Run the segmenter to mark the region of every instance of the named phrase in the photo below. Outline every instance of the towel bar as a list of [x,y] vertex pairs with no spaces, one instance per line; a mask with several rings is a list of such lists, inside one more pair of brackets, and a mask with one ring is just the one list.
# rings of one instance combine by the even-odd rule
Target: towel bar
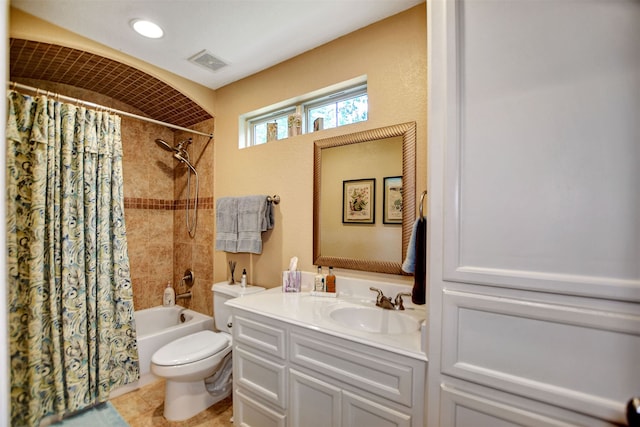
[[420,219],[424,219],[423,208],[425,196],[429,193],[425,190],[422,194],[420,200],[419,213],[419,217]]
[[276,205],[280,203],[280,196],[278,195],[274,195],[272,196],[268,196],[267,198],[268,202],[271,202]]

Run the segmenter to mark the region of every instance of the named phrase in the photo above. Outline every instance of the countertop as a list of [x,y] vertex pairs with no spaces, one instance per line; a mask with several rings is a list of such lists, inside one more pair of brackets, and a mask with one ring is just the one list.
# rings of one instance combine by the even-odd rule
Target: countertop
[[411,306],[410,301],[407,309],[399,313],[413,317],[421,321],[421,328],[414,332],[402,334],[388,334],[367,332],[349,328],[333,320],[329,315],[330,311],[340,306],[351,306],[374,307],[380,310],[384,310],[375,306],[375,299],[371,297],[365,297],[346,294],[334,298],[330,297],[313,296],[310,292],[290,293],[283,293],[281,288],[271,288],[264,292],[247,295],[232,299],[225,303],[230,307],[261,315],[297,326],[321,332],[344,339],[360,343],[417,359],[426,361],[424,342],[426,335],[426,311],[424,306]]

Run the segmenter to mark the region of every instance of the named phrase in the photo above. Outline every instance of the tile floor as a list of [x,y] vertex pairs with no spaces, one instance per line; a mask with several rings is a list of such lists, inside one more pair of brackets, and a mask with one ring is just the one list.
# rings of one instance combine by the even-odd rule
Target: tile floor
[[214,405],[207,410],[185,421],[173,422],[167,421],[163,416],[164,402],[164,380],[159,380],[134,391],[110,400],[114,407],[131,427],[234,427],[230,420],[232,416],[232,401],[230,397]]

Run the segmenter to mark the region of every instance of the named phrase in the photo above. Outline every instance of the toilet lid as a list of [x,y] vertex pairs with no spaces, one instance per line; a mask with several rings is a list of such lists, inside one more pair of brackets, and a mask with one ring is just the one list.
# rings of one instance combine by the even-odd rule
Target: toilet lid
[[152,357],[152,363],[162,366],[170,366],[181,365],[198,361],[211,356],[229,346],[229,340],[224,334],[214,332],[209,330],[205,330],[182,337],[167,344],[155,352]]

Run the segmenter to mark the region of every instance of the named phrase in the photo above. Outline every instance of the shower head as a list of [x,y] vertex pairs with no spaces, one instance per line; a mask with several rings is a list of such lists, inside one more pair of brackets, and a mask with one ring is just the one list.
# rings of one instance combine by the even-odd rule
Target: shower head
[[168,151],[179,153],[180,150],[178,148],[172,147],[165,141],[161,139],[156,139],[155,142],[162,148]]

